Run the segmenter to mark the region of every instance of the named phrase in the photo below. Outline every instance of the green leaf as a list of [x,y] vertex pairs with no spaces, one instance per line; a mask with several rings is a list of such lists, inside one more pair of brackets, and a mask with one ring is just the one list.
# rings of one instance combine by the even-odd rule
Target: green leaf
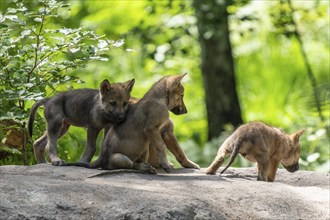
[[8,28],[8,25],[1,23],[0,24],[0,28]]
[[70,4],[62,4],[61,7],[63,8],[70,7]]

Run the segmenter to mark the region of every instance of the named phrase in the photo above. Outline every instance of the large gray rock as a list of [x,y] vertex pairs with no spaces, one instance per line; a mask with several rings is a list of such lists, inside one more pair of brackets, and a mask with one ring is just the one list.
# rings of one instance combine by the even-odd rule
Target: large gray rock
[[205,175],[204,170],[178,169],[169,174],[162,173],[157,175],[152,175],[136,173],[114,173],[100,176],[90,177],[105,172],[100,170],[93,170],[75,167],[56,167],[46,164],[30,166],[0,166],[0,219],[7,219],[143,219],[266,219],[329,219],[329,183],[330,179],[329,174],[305,171],[299,171],[292,174],[280,169],[274,183],[260,182],[256,181],[256,168],[236,169],[230,169],[222,176],[217,175],[213,176]]

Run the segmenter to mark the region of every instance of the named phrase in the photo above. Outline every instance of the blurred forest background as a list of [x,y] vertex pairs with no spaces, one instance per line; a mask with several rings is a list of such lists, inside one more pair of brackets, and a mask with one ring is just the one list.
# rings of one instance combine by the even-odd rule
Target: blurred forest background
[[[136,80],[132,95],[140,98],[161,76],[187,72],[189,77],[184,80],[185,98],[188,114],[180,116],[171,115],[175,125],[175,133],[182,147],[189,158],[203,167],[208,166],[215,157],[218,147],[237,125],[251,121],[263,121],[273,126],[279,127],[289,133],[304,128],[306,133],[301,137],[302,150],[300,164],[302,169],[330,172],[329,144],[330,140],[329,121],[330,114],[329,31],[329,0],[211,0],[207,1],[151,0],[122,0],[28,1],[9,1],[1,0],[0,15],[0,137],[0,164],[35,164],[32,146],[33,142],[42,135],[46,125],[41,108],[34,126],[34,133],[31,141],[26,132],[26,126],[29,110],[34,102],[44,97],[50,97],[61,91],[79,88],[98,88],[100,82],[105,78],[112,82],[126,81],[132,78]],[[66,161],[78,161],[84,149],[86,138],[85,129],[71,127],[69,133],[59,141],[59,156]],[[246,160],[239,157],[233,166],[251,166]],[[169,153],[170,160],[178,166],[173,156]],[[98,150],[102,141],[101,135],[98,139]]]

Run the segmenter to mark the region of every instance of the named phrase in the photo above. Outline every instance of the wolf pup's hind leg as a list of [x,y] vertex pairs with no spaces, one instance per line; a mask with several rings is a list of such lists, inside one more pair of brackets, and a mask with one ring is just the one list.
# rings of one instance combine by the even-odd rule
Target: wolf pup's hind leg
[[60,134],[62,127],[62,118],[64,117],[55,117],[54,119],[49,121],[47,127],[48,140],[46,148],[50,161],[53,164],[51,165],[58,166],[65,165],[65,162],[58,157],[57,154],[57,140]]
[[34,155],[37,162],[38,163],[47,163],[44,153],[45,153],[45,148],[47,144],[48,140],[47,136],[47,132],[44,132],[43,136],[39,138],[39,139],[35,141],[33,145]]
[[[44,135],[34,142],[33,147],[35,158],[38,164],[39,163],[47,163],[46,159],[45,158],[45,149],[47,145],[48,141],[47,130],[46,132],[45,130]],[[65,135],[69,129],[70,125],[64,121],[63,125],[62,123],[62,128],[58,137],[58,139]]]
[[214,175],[219,168],[223,163],[224,162],[225,154],[223,153],[219,154],[218,153],[215,159],[212,163],[207,169],[206,173],[209,174]]
[[225,158],[230,152],[227,152],[226,142],[222,144],[217,153],[217,155],[213,162],[212,163],[207,169],[206,173],[209,174],[214,175],[216,172],[220,167],[223,163]]
[[106,167],[106,169],[133,169],[142,171],[148,173],[152,174],[156,174],[157,172],[150,164],[142,162],[133,162],[130,158],[125,155],[118,153],[111,155],[111,157],[109,161],[110,165],[109,163],[110,166]]

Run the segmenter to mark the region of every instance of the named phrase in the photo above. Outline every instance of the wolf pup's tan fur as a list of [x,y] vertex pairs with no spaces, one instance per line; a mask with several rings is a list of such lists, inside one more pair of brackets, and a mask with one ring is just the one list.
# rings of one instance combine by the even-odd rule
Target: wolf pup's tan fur
[[[171,119],[169,119],[164,125],[160,131],[162,139],[166,145],[166,148],[175,156],[176,160],[180,163],[182,167],[200,169],[199,165],[188,159],[184,152],[180,146],[174,134],[174,125]],[[168,160],[167,159],[166,149],[162,148],[162,146],[157,146],[156,147],[154,143],[151,143],[149,149],[149,154],[148,163],[155,168],[161,168],[161,163],[165,164],[163,162]],[[140,99],[132,97],[131,97],[130,102],[131,106],[137,103]],[[174,166],[169,162],[167,162],[166,168]],[[170,170],[166,169],[165,171],[169,172]]]
[[[185,74],[182,75],[168,76],[164,77],[154,84],[150,90],[145,94],[143,98],[130,108],[127,114],[127,118],[123,123],[113,126],[108,132],[103,143],[100,156],[95,162],[90,165],[90,168],[115,169],[134,169],[153,174],[157,171],[148,163],[149,153],[149,146],[162,150],[166,148],[160,132],[169,120],[169,110],[178,115],[188,113],[183,100],[184,90],[181,81]],[[169,169],[167,161],[160,161],[160,166],[166,170]]]
[[135,81],[133,79],[123,83],[116,83],[110,84],[108,80],[104,80],[100,85],[100,89],[79,89],[60,93],[56,96],[38,101],[32,106],[28,124],[30,134],[32,137],[32,130],[35,113],[40,106],[44,105],[44,112],[47,123],[47,129],[43,136],[36,141],[33,146],[35,157],[38,163],[45,163],[45,148],[48,157],[53,165],[58,166],[67,164],[57,156],[57,140],[63,136],[68,130],[71,125],[87,128],[87,141],[85,151],[80,162],[88,165],[95,152],[96,146],[96,140],[100,131],[104,129],[106,130],[114,124],[119,123],[125,120],[129,104],[130,94]]
[[[175,156],[176,160],[180,163],[182,167],[200,169],[199,165],[189,160],[180,146],[173,132],[174,128],[173,122],[169,119],[164,125],[161,130],[160,132],[163,140],[166,145],[167,149]],[[158,146],[156,145],[152,142],[150,145],[148,163],[154,167],[155,168],[168,167],[174,166],[168,162],[166,153],[166,149],[162,148],[162,146]],[[169,172],[171,170],[165,169],[165,171]],[[165,165],[167,161],[167,165],[163,166]]]
[[252,122],[241,126],[229,137],[224,142],[219,149],[216,157],[212,164],[207,169],[207,174],[214,174],[223,163],[225,157],[231,154],[230,159],[227,165],[221,173],[221,174],[231,165],[238,154],[239,153],[249,160],[258,163],[258,175],[257,180],[264,181],[273,182],[275,178],[276,172],[280,162],[289,172],[295,172],[300,168],[298,163],[300,154],[300,148],[299,137],[303,134],[304,130],[298,131],[290,135],[283,132],[279,129],[272,127],[260,122]]

